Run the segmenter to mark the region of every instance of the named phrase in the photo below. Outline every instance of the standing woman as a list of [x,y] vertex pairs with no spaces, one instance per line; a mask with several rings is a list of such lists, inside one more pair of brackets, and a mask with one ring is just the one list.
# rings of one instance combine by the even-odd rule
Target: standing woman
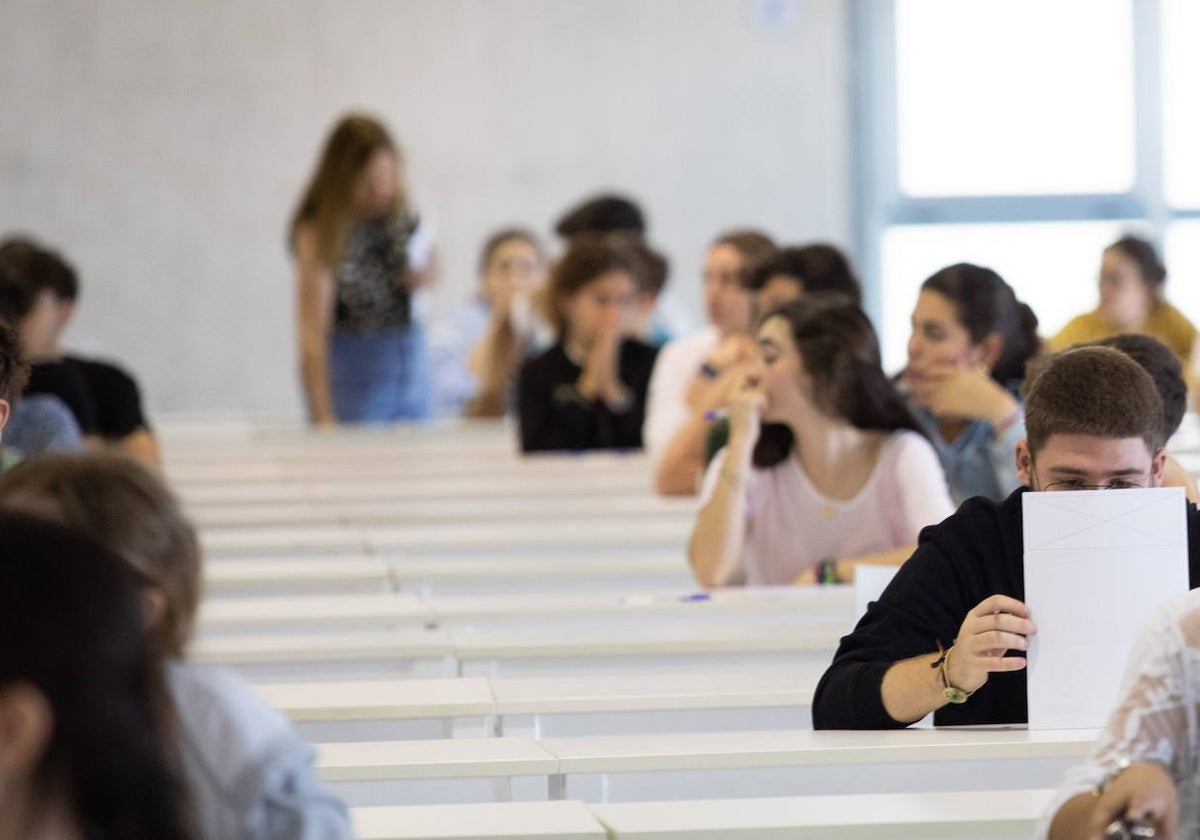
[[1027,361],[1040,351],[1036,315],[1018,300],[1008,284],[993,270],[962,262],[940,270],[923,282],[913,314],[907,365],[901,377],[920,425],[935,447],[956,504],[978,495],[1000,502],[1019,486],[1015,456],[1015,444],[1026,436],[1022,408],[1018,394]]
[[696,580],[706,588],[728,585],[743,576],[749,585],[851,581],[858,563],[900,565],[915,547],[919,530],[948,516],[953,510],[936,454],[881,368],[877,338],[863,310],[842,296],[815,295],[774,309],[761,321],[757,334],[758,359],[729,401],[730,441],[709,466],[702,493],[702,505],[689,542],[689,560]]
[[340,120],[327,140],[315,172],[298,205],[291,226],[291,245],[296,261],[299,296],[299,333],[301,377],[310,418],[315,425],[341,423],[384,423],[404,419],[422,419],[430,414],[430,389],[425,336],[413,316],[413,292],[434,280],[435,260],[427,245],[422,249],[418,217],[408,203],[400,154],[385,128],[371,117],[352,115]]

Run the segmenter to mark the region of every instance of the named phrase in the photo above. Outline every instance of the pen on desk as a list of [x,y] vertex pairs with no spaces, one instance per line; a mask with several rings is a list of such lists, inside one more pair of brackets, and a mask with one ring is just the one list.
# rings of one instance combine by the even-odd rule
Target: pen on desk
[[702,592],[698,593],[693,593],[681,596],[680,596],[679,601],[685,603],[707,601],[711,599],[711,595],[706,592]]

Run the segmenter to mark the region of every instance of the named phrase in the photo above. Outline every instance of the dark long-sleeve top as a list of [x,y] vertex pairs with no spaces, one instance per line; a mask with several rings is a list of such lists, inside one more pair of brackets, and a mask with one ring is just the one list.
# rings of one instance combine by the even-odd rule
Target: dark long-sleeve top
[[642,428],[648,387],[657,349],[636,340],[627,339],[622,342],[619,354],[619,379],[631,392],[632,400],[626,411],[616,412],[599,400],[587,400],[579,393],[576,384],[582,373],[582,368],[569,359],[561,342],[553,346],[541,355],[525,362],[518,378],[518,409],[522,452],[550,450],[579,450],[613,448],[641,449],[642,445]]
[[[1020,488],[999,504],[979,497],[965,501],[957,512],[939,524],[923,529],[917,549],[876,602],[872,603],[852,633],[842,639],[833,661],[816,688],[812,712],[815,729],[892,729],[910,725],[893,719],[884,708],[881,688],[884,675],[894,663],[951,646],[968,612],[991,595],[1002,594],[1024,601],[1022,496],[1026,488]],[[1027,723],[1026,670],[990,674],[987,681],[964,704],[944,706],[933,714],[935,725]],[[1188,502],[1187,509],[1190,586],[1200,586],[1200,513]]]

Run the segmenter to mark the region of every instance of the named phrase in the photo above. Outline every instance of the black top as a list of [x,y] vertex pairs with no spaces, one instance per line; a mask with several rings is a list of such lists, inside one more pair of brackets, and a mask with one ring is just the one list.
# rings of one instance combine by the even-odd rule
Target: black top
[[[815,729],[891,729],[910,725],[893,720],[883,706],[881,687],[884,675],[894,663],[923,654],[936,654],[939,641],[943,648],[951,646],[968,612],[988,597],[998,593],[1024,601],[1022,496],[1026,488],[1020,488],[999,504],[979,496],[965,501],[954,515],[921,531],[918,547],[877,601],[872,602],[852,633],[842,639],[832,663],[817,686],[813,703],[813,724]],[[987,682],[962,705],[946,705],[934,713],[935,725],[1027,723],[1026,670],[989,674]],[[1190,586],[1200,585],[1200,512],[1189,502],[1187,512]]]
[[408,242],[415,227],[415,220],[403,219],[395,223],[384,220],[359,223],[348,234],[343,260],[335,272],[336,298],[334,320],[336,330],[360,334],[373,333],[409,326],[411,319],[411,297],[403,279],[409,267],[407,252]]
[[632,392],[633,400],[627,411],[613,412],[601,400],[588,401],[575,388],[583,369],[568,358],[561,341],[538,357],[527,360],[522,366],[518,381],[518,408],[522,451],[622,448],[640,449],[642,445],[642,430],[648,386],[658,348],[627,338],[620,347],[619,378]]
[[110,440],[119,440],[140,429],[150,428],[143,413],[140,393],[136,382],[127,372],[113,364],[68,355],[58,361],[33,364],[27,389],[27,394],[51,394],[60,398],[70,409],[84,435],[98,436]]

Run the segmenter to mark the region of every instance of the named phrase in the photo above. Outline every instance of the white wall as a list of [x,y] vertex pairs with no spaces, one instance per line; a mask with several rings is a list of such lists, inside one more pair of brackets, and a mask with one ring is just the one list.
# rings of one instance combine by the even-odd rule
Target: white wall
[[283,239],[287,218],[326,131],[341,112],[360,107],[382,115],[407,150],[418,198],[440,218],[444,277],[432,303],[443,313],[471,292],[477,248],[490,229],[517,221],[547,232],[559,211],[588,192],[611,187],[637,195],[649,212],[653,239],[673,258],[672,299],[698,312],[697,276],[703,244],[723,226],[755,224],[782,238],[849,240],[849,114],[845,16],[840,0],[205,0],[194,3],[153,0],[6,0],[0,48],[0,234],[24,230],[62,248],[80,270],[85,290],[70,344],[123,359],[139,373],[152,410],[299,414],[293,335],[293,285]]

